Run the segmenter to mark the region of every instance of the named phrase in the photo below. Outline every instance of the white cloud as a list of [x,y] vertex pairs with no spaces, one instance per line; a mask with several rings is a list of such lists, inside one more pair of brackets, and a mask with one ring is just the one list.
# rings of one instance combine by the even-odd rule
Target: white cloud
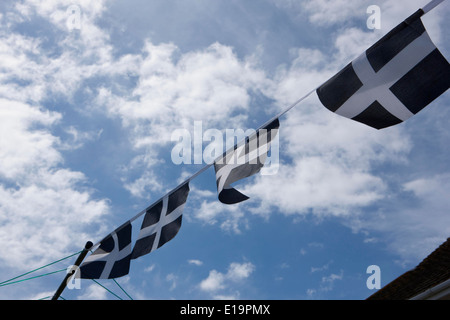
[[[182,128],[193,132],[194,121],[202,121],[203,130],[214,128],[220,129],[242,127],[247,118],[252,92],[265,91],[270,84],[263,71],[257,68],[251,58],[240,60],[231,47],[216,43],[197,51],[182,53],[176,45],[169,43],[155,44],[147,40],[140,54],[130,55],[127,62],[114,61],[108,70],[116,70],[115,65],[126,65],[138,79],[136,86],[119,90],[106,86],[98,88],[94,102],[96,108],[105,112],[111,117],[120,120],[129,137],[132,148],[139,154],[129,163],[129,168],[150,170],[161,163],[160,151],[171,142],[172,131]],[[143,176],[133,181],[127,181],[127,188],[133,195],[142,196],[144,191],[153,188],[150,180]]]
[[211,292],[217,291],[225,288],[224,282],[225,280],[225,275],[215,270],[211,270],[207,278],[201,281],[200,285],[199,285],[201,290]]
[[400,205],[394,200],[387,202],[379,211],[348,223],[357,231],[369,230],[377,242],[384,242],[393,252],[397,253],[404,263],[418,263],[442,243],[446,240],[450,232],[450,217],[447,212],[450,205],[448,193],[450,186],[450,173],[444,173],[429,177],[416,179],[403,184],[402,194],[410,199],[408,204]]
[[385,163],[399,164],[406,161],[407,155],[411,148],[410,140],[400,128],[392,128],[388,130],[375,132],[373,129],[331,113],[318,103],[314,95],[311,99],[290,111],[286,120],[281,121],[280,129],[281,149],[283,153],[280,157],[286,161],[280,165],[278,173],[272,176],[257,176],[254,183],[248,183],[242,191],[261,205],[252,211],[262,213],[270,213],[273,207],[277,207],[285,214],[306,214],[311,212],[320,216],[327,215],[343,216],[356,213],[362,208],[384,198],[387,193],[387,183],[374,172],[373,168]]
[[191,197],[196,199],[200,204],[197,209],[192,210],[193,212],[189,217],[204,224],[212,225],[219,224],[221,229],[227,232],[231,232],[239,235],[242,231],[242,229],[248,229],[248,221],[242,209],[238,206],[231,206],[221,203],[217,198],[217,193],[199,191],[195,190],[193,195],[191,192]]
[[342,30],[336,37],[334,45],[337,50],[334,57],[337,63],[341,63],[343,64],[348,63],[360,55],[380,38],[380,34],[376,32],[373,32],[354,27],[350,27]]
[[83,294],[78,297],[78,300],[105,300],[107,297],[107,293],[108,293],[105,289],[100,286],[96,284],[91,284],[84,292]]
[[170,283],[170,287],[169,290],[171,291],[175,289],[177,285],[178,278],[179,277],[172,273],[171,273],[166,276],[166,281]]
[[[342,270],[341,269],[339,273],[332,273],[326,276],[323,276],[317,288],[308,288],[306,291],[308,298],[317,298],[324,294],[333,290],[335,286],[336,281],[340,281],[343,280],[344,276],[344,271]],[[319,270],[322,271],[324,270]]]
[[104,200],[92,200],[92,191],[83,186],[86,178],[82,173],[58,167],[64,160],[58,149],[59,139],[50,133],[49,128],[61,119],[60,114],[48,111],[19,102],[0,99],[0,133],[3,138],[0,143],[0,179],[5,183],[0,186],[0,245],[1,257],[7,257],[7,263],[21,269],[32,264],[44,263],[53,258],[60,257],[76,244],[81,245],[79,238],[88,239],[89,234],[82,229],[108,212],[108,203]]
[[25,0],[15,5],[18,12],[25,17],[29,18],[33,14],[40,15],[62,29],[66,29],[66,21],[72,13],[66,10],[71,6],[76,6],[80,8],[80,11],[82,22],[93,22],[93,20],[101,15],[105,8],[106,0],[99,0],[94,2],[87,0]]
[[165,44],[155,45],[147,40],[139,67],[139,83],[130,96],[125,98],[114,96],[111,91],[104,89],[100,92],[98,103],[103,104],[112,115],[118,117],[122,120],[125,127],[133,127],[134,135],[134,146],[139,147],[164,145],[170,141],[172,131],[179,128],[191,129],[196,120],[203,121],[204,128],[220,124],[220,128],[225,128],[227,123],[234,126],[239,124],[246,117],[241,115],[236,116],[231,115],[238,110],[243,115],[248,107],[250,99],[250,90],[257,90],[263,87],[266,79],[262,72],[254,68],[250,62],[239,60],[230,47],[216,43],[203,50],[181,54],[176,46],[172,44]]
[[149,266],[144,269],[144,272],[152,272],[155,268],[155,264],[153,264]]
[[[357,4],[339,1],[274,1],[285,8],[305,10],[313,22],[321,25],[342,24],[339,31],[331,35],[332,57],[318,49],[292,48],[292,65],[279,67],[274,78],[270,79],[251,57],[239,58],[232,47],[217,43],[196,51],[184,52],[173,43],[154,43],[148,39],[140,52],[116,57],[107,31],[95,23],[105,9],[105,1],[46,1],[28,0],[16,5],[16,16],[3,14],[0,21],[5,27],[17,22],[19,12],[22,20],[37,15],[47,20],[59,34],[58,39],[49,44],[40,39],[12,32],[7,28],[0,30],[0,133],[9,137],[0,141],[0,177],[6,181],[0,188],[0,219],[6,227],[1,229],[2,255],[13,249],[18,251],[14,263],[23,258],[35,260],[58,256],[73,239],[66,234],[81,235],[83,224],[94,222],[109,210],[106,200],[93,200],[93,192],[85,187],[85,174],[61,167],[65,162],[60,151],[66,147],[50,129],[64,118],[64,113],[45,110],[40,104],[49,97],[62,96],[75,107],[87,112],[92,108],[120,121],[138,155],[128,165],[128,169],[145,169],[140,177],[133,180],[128,175],[122,180],[124,187],[133,195],[141,197],[152,191],[164,189],[162,183],[155,183],[153,167],[158,163],[158,148],[169,143],[172,130],[179,128],[190,129],[195,120],[204,120],[205,128],[215,126],[220,129],[239,126],[248,120],[253,91],[258,91],[271,98],[281,107],[288,105],[325,80],[374,41],[381,34],[345,24],[346,19],[359,16],[365,21],[366,0]],[[307,102],[296,107],[281,122],[281,136],[286,159],[277,175],[261,177],[239,189],[259,203],[258,209],[268,213],[272,205],[286,214],[300,215],[310,212],[319,215],[349,216],[389,196],[389,181],[374,170],[386,164],[405,163],[412,146],[408,133],[399,127],[378,132],[333,114],[317,103]],[[218,202],[215,193],[202,193],[200,205],[192,217],[205,223],[219,223],[223,230],[239,232],[249,224],[240,206],[225,206]],[[442,176],[430,180],[419,179],[405,184],[405,189],[440,212],[445,206],[436,184],[448,184]],[[416,8],[419,0],[405,4],[393,1],[382,6],[383,32],[398,23],[397,18],[402,7]],[[75,33],[66,30],[67,8],[71,4],[79,5],[82,11],[81,29]],[[232,276],[215,271],[204,281],[205,288],[226,287]],[[68,127],[75,147],[93,138],[95,134]],[[81,107],[72,102],[78,89],[91,99],[89,105]],[[57,244],[45,253],[36,246],[37,241]],[[433,34],[442,35],[437,21],[428,18]],[[120,83],[130,74],[137,79],[134,85]],[[435,227],[430,221],[423,233],[435,233]],[[413,211],[414,220],[420,225],[422,221],[418,211]],[[89,88],[83,85],[85,81],[96,82]],[[437,191],[426,195],[425,186]],[[379,230],[392,231],[383,223]],[[365,220],[366,227],[378,228]],[[97,78],[105,79],[100,85]]]
[[[38,129],[39,126],[49,126],[55,123],[61,118],[60,114],[46,111],[15,101],[0,98],[0,135],[5,138],[0,140],[0,176],[9,179],[14,180],[28,175],[30,171],[35,171],[42,166],[46,167],[55,165],[61,161],[61,156],[55,148],[58,142],[57,138],[45,130]],[[29,130],[33,127],[37,129]]]
[[196,266],[200,266],[204,264],[203,263],[201,260],[195,259],[191,259],[187,261],[189,262],[188,263]]
[[103,129],[96,131],[86,132],[78,130],[75,126],[70,126],[64,131],[71,137],[66,141],[60,143],[60,148],[64,150],[73,150],[78,149],[82,147],[87,143],[99,139],[102,134]]
[[[97,222],[99,218],[108,212],[108,204],[102,200],[92,200],[90,192],[77,190],[78,180],[73,181],[73,175],[68,171],[64,172],[57,172],[58,182],[52,185],[49,181],[45,186],[34,185],[23,186],[18,189],[0,187],[0,202],[1,206],[0,213],[1,228],[0,229],[1,257],[6,258],[8,264],[17,268],[23,268],[44,263],[61,256],[69,250],[75,250],[74,245],[82,246],[80,239],[88,240],[95,234],[90,234],[84,229],[91,224]],[[98,231],[106,231],[102,229]]]
[[53,296],[55,292],[53,291],[44,291],[46,292],[42,292],[34,294],[30,297],[25,299],[26,300],[39,300],[41,299],[45,300],[45,298],[53,297]]
[[311,157],[303,160],[297,161],[295,165],[283,167],[276,176],[259,178],[252,186],[247,187],[245,193],[255,198],[261,203],[261,207],[251,210],[262,214],[266,214],[272,211],[271,207],[276,207],[284,214],[308,214],[310,209],[313,214],[320,216],[328,215],[341,216],[356,213],[352,210],[366,206],[383,197],[385,187],[381,179],[364,172],[354,172],[350,169],[335,164],[317,157]]
[[[214,295],[216,299],[227,297],[227,299],[239,297],[239,291],[234,290],[233,288],[242,281],[248,278],[254,272],[255,268],[253,264],[249,262],[242,263],[232,262],[228,268],[227,273],[222,273],[215,270],[211,270],[207,278],[201,281],[199,285],[200,289]],[[227,294],[223,292],[225,289],[234,291],[232,294]]]
[[333,262],[334,261],[331,261],[326,264],[322,266],[318,267],[311,267],[311,273],[320,272],[325,271],[323,270],[328,270],[330,266]]
[[[79,240],[98,236],[88,229],[110,210],[106,199],[94,200],[94,191],[86,186],[87,178],[83,173],[63,167],[64,159],[61,151],[76,149],[97,136],[102,132],[83,132],[70,125],[64,131],[73,138],[63,142],[52,130],[65,120],[63,112],[52,104],[52,112],[44,107],[46,99],[63,97],[70,103],[81,83],[95,74],[111,71],[103,67],[112,61],[104,33],[93,24],[103,9],[103,2],[89,3],[85,1],[76,1],[83,9],[83,27],[78,34],[71,33],[65,28],[66,8],[75,1],[34,1],[30,0],[16,4],[16,11],[11,11],[2,18],[0,33],[0,68],[2,72],[0,79],[0,135],[5,138],[0,139],[0,217],[2,224],[0,229],[1,257],[8,257],[6,263],[21,268],[46,262],[66,254],[76,246],[85,245]],[[50,32],[58,32],[58,37],[40,38],[17,32],[12,26],[19,22],[35,23],[35,14],[44,18],[40,23],[48,23]],[[102,226],[97,232],[104,231]]]
[[322,277],[321,285],[320,289],[322,290],[320,291],[329,291],[333,289],[335,281],[344,279],[343,278],[343,275],[344,273],[342,269],[339,274],[335,274],[333,273],[328,276],[326,276]]
[[[321,27],[338,27],[347,26],[356,22],[359,28],[366,28],[366,22],[370,15],[367,11],[367,8],[372,5],[376,5],[380,7],[381,19],[381,33],[385,33],[394,27],[401,21],[429,2],[426,0],[411,0],[406,2],[378,0],[347,1],[343,0],[306,0],[302,1],[288,0],[272,0],[280,9],[287,10],[289,14],[293,14],[304,17],[306,16],[310,22]],[[436,10],[428,14],[433,16]],[[441,6],[440,9],[444,10],[446,6]],[[436,25],[430,20],[430,24]],[[371,32],[377,32],[377,30],[371,30]]]
[[[360,231],[380,232],[390,240],[388,246],[403,257],[414,257],[431,250],[448,236],[448,230],[443,226],[448,225],[444,208],[448,208],[447,196],[438,190],[446,190],[447,174],[438,175],[433,178],[419,178],[404,185],[404,192],[410,191],[423,204],[413,210],[397,203],[395,216],[387,213],[386,203],[399,201],[404,196],[395,190],[396,186],[403,184],[405,178],[398,175],[393,167],[407,167],[415,170],[410,158],[412,152],[418,152],[414,147],[415,138],[408,126],[400,126],[378,131],[331,113],[321,105],[314,94],[281,118],[280,137],[283,162],[278,173],[272,176],[259,176],[236,183],[236,187],[251,199],[239,206],[258,214],[270,214],[278,209],[281,213],[295,215],[313,214],[320,217],[329,216],[340,216],[343,222]],[[405,6],[398,2],[381,3],[383,26],[382,30],[375,32],[351,25],[341,29],[332,36],[332,55],[326,55],[318,49],[300,48],[291,48],[292,64],[279,67],[271,86],[266,87],[264,93],[274,98],[280,109],[287,106],[330,77],[344,65],[361,53],[391,28],[400,22],[399,17],[405,18],[424,3],[416,1]],[[316,18],[327,15],[339,17],[328,22],[339,23],[356,14],[349,11],[339,12],[340,1],[307,2],[317,14]],[[228,219],[233,216],[226,207],[204,201],[198,218],[215,223],[219,222],[223,213]],[[439,22],[443,15],[435,11],[423,19],[432,36],[441,36]],[[370,217],[364,213],[364,209],[374,205],[384,207]],[[235,214],[233,225],[248,224],[247,218]],[[419,238],[428,243],[423,249],[417,250],[423,243]],[[363,9],[362,14],[364,19],[365,3],[357,5]],[[371,234],[370,242],[380,242]],[[434,23],[431,19],[431,14],[437,15]],[[350,4],[344,4],[344,8],[350,8]]]
[[[82,8],[83,23],[79,32],[70,32],[64,24],[68,16],[65,10],[75,1],[47,1],[43,2],[31,0],[18,4],[17,9],[20,14],[33,22],[35,14],[42,17],[50,30],[55,33],[55,37],[39,38],[12,32],[6,28],[0,29],[0,67],[4,73],[0,81],[3,85],[0,92],[3,97],[26,102],[31,101],[37,103],[49,97],[62,95],[70,99],[79,88],[83,81],[89,78],[124,71],[120,60],[110,69],[113,60],[107,34],[95,25],[95,20],[103,9],[103,1],[96,1],[95,6],[83,0],[77,2]],[[17,23],[8,15],[8,19],[3,23]]]
[[255,267],[252,263],[242,263],[242,264],[234,262],[230,264],[227,274],[227,278],[228,278],[233,281],[239,281],[249,277],[252,272],[254,271]]
[[[301,2],[301,8],[309,13],[309,21],[316,24],[326,26],[344,22],[352,18],[366,18],[366,9],[373,1],[366,0],[357,2],[341,0],[310,0]],[[292,2],[289,0],[284,2]]]
[[143,197],[147,198],[150,191],[162,191],[162,185],[158,181],[157,177],[152,173],[146,170],[143,175],[132,182],[126,183],[124,184],[124,188],[130,192],[133,196],[138,197]]

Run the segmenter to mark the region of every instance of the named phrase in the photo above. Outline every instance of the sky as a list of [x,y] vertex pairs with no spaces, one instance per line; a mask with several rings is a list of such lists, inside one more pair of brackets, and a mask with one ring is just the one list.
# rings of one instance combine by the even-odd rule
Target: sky
[[[0,4],[0,282],[76,253],[89,241],[96,242],[154,202],[206,164],[174,164],[170,154],[176,143],[170,137],[179,128],[193,133],[194,123],[201,121],[202,129],[255,129],[321,84],[428,1],[260,0],[96,0],[6,0]],[[227,205],[218,202],[214,168],[210,168],[189,183],[191,189],[183,215],[183,224],[177,236],[163,247],[132,262],[129,274],[116,281],[135,300],[182,299],[363,300],[375,292],[367,287],[368,266],[378,265],[382,287],[414,267],[450,236],[450,134],[448,127],[450,96],[446,92],[413,118],[381,131],[337,115],[322,106],[314,93],[280,118],[278,171],[265,175],[257,175],[238,182],[235,187],[251,198],[241,204]],[[49,276],[0,287],[0,299],[41,299],[52,295],[64,277],[64,271]],[[445,32],[450,6],[446,1],[422,19],[432,39],[446,58],[450,57],[449,32]],[[66,299],[119,299],[92,280],[81,280],[80,288],[66,289],[61,296]],[[369,29],[367,7],[375,4],[380,8],[381,28]],[[35,273],[40,274],[64,269],[75,261],[75,256]],[[114,281],[99,282],[124,299],[129,299]],[[137,220],[132,229],[137,232],[140,226]]]

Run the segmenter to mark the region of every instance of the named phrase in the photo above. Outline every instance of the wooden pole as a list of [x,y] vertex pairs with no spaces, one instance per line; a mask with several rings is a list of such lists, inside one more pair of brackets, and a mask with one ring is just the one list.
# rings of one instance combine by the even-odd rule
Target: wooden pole
[[[74,268],[71,273],[67,274],[55,293],[52,298],[52,300],[58,300],[58,299],[63,291],[67,285],[67,282],[71,276],[75,273],[76,269],[77,268]],[[93,245],[92,241],[88,241],[85,245],[85,247],[80,254],[75,262],[74,267],[79,267],[81,263]]]

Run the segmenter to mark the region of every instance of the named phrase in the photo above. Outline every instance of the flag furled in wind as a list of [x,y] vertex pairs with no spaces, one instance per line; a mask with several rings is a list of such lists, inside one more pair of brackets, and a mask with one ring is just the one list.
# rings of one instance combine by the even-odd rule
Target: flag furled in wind
[[132,259],[135,259],[143,255],[150,253],[163,245],[175,237],[181,227],[182,219],[182,214],[189,192],[189,183],[187,182],[171,194],[167,195],[161,200],[156,203],[146,210],[146,214],[142,223],[140,232],[132,253]]
[[245,143],[238,145],[226,152],[224,156],[217,160],[214,164],[216,175],[216,181],[218,192],[218,197],[221,202],[227,204],[234,204],[248,199],[248,197],[230,186],[234,182],[258,173],[264,165],[266,159],[270,148],[270,144],[277,134],[279,126],[279,120],[277,118],[265,127],[260,129],[254,134],[246,139]]
[[132,227],[130,222],[128,221],[106,237],[101,241],[99,246],[85,261],[80,267],[80,277],[87,279],[110,279],[124,276],[129,273],[131,254],[131,237]]
[[363,123],[377,129],[388,127],[402,122],[417,113],[447,90],[450,84],[450,65],[432,42],[420,18],[425,12],[420,9],[401,23],[342,70],[317,89],[318,96],[323,105],[330,110],[338,114]]

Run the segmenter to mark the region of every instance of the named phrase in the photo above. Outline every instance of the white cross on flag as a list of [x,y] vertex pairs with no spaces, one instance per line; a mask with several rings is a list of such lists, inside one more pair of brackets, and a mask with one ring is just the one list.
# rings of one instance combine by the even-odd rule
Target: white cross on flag
[[271,141],[277,136],[279,127],[279,120],[277,118],[263,128],[260,129],[251,136],[247,138],[243,144],[227,151],[223,156],[214,163],[216,174],[216,181],[218,192],[218,197],[221,202],[227,204],[235,204],[247,200],[248,197],[229,185],[239,180],[253,175],[259,172],[264,165],[270,148]]
[[420,18],[424,12],[420,9],[395,28],[338,73],[317,89],[318,96],[323,105],[330,110],[338,114],[363,123],[377,129],[388,127],[402,122],[417,113],[447,90],[450,84],[450,65],[432,42]]
[[161,200],[156,203],[146,210],[146,214],[142,223],[140,232],[132,253],[132,259],[135,259],[143,255],[150,253],[163,245],[175,237],[181,227],[182,219],[182,214],[189,192],[189,184],[186,183],[171,194],[167,195]]
[[86,279],[109,279],[121,277],[129,273],[131,253],[131,237],[132,227],[129,221],[128,221],[106,237],[100,242],[100,246],[87,258],[80,268],[80,277]]

